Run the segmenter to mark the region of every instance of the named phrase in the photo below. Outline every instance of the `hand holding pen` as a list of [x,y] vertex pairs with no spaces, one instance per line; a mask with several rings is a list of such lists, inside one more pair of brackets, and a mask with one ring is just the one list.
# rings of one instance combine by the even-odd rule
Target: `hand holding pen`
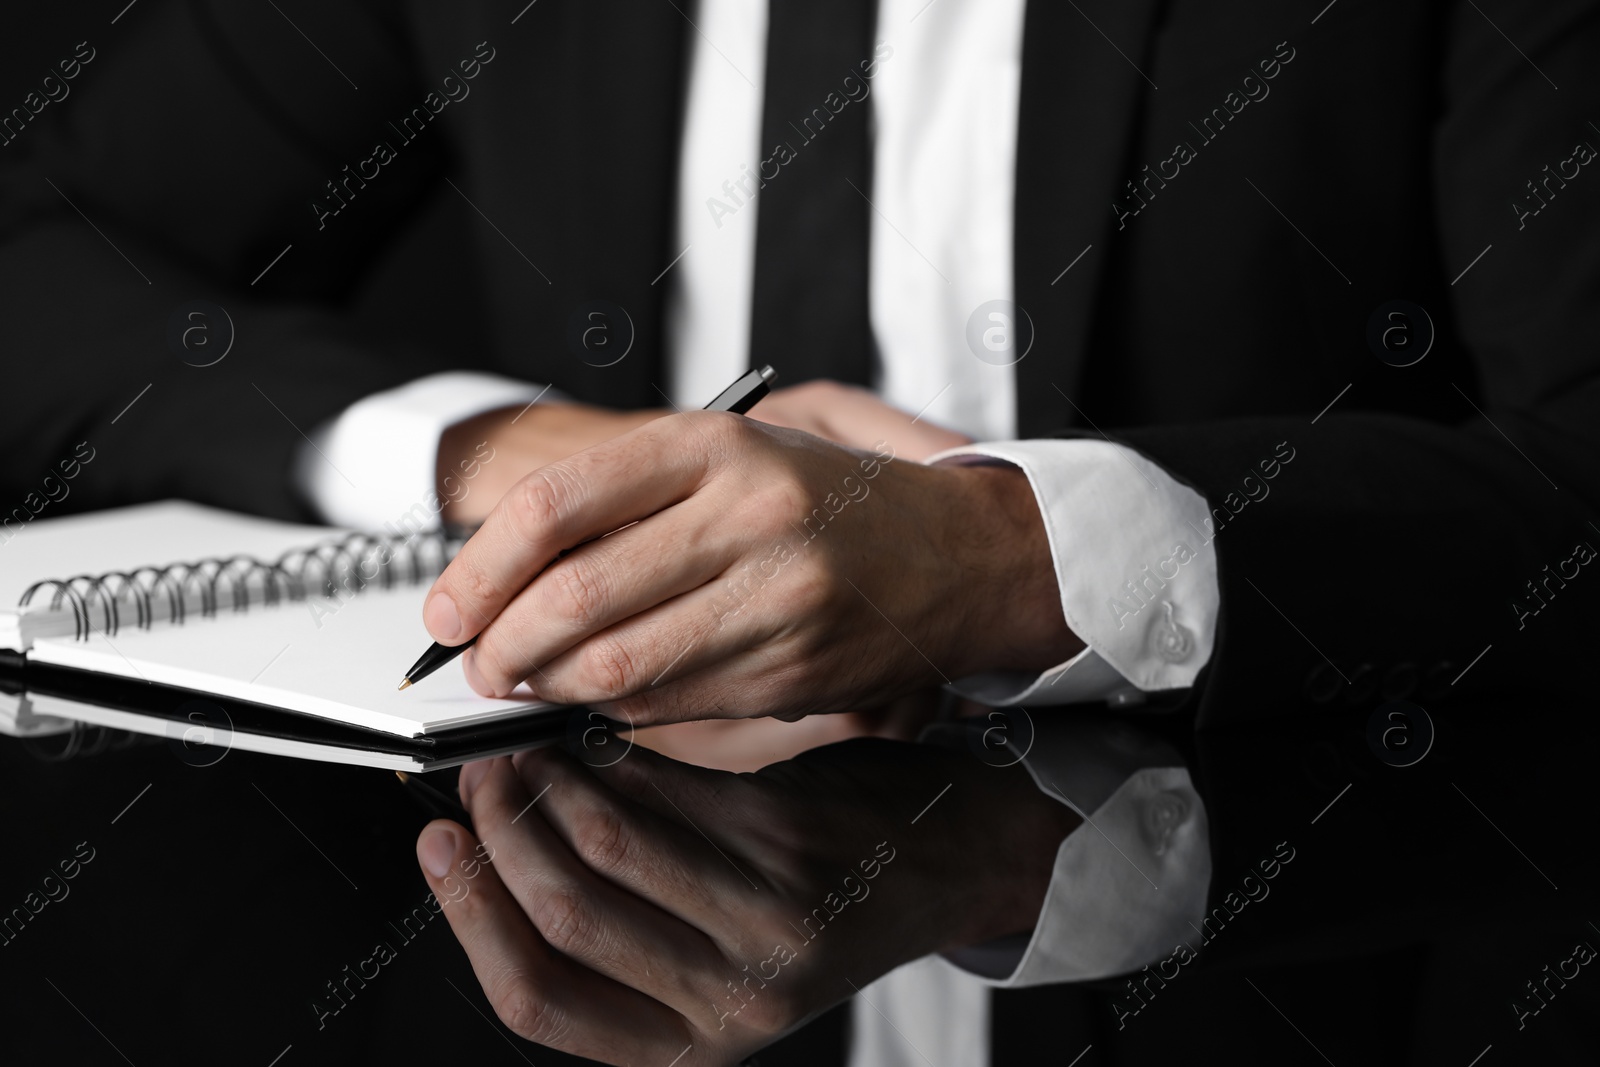
[[[770,391],[771,384],[776,378],[776,372],[768,365],[742,376],[709,403],[704,410],[711,411],[725,411],[741,415],[745,414]],[[473,645],[477,639],[476,635],[457,645],[433,644],[406,673],[398,688],[403,690],[426,677]]]
[[692,411],[664,417],[536,470],[509,491],[437,580],[424,603],[424,623],[437,642],[453,649],[473,642],[461,661],[466,680],[480,695],[504,697],[525,682],[535,697],[561,704],[584,704],[636,727],[691,719],[802,715],[879,706],[904,693],[993,670],[1043,671],[1070,658],[1084,646],[1065,623],[1047,534],[1027,475],[1015,467],[929,464],[897,459],[885,441],[865,451],[723,411]]

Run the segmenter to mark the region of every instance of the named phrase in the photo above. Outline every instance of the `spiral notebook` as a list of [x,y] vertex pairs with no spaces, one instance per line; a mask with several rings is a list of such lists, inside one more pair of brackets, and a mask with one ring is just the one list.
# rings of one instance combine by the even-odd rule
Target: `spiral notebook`
[[[0,603],[18,605],[0,617],[0,658],[25,661],[31,688],[48,693],[56,710],[112,680],[174,695],[140,713],[163,714],[179,696],[204,696],[229,703],[225,706],[292,714],[328,724],[335,734],[345,728],[403,739],[506,738],[543,712],[564,719],[570,710],[537,701],[525,690],[509,699],[482,698],[467,686],[458,668],[447,668],[402,693],[395,687],[409,662],[431,641],[421,622],[421,605],[430,584],[458,546],[441,534],[399,530],[377,535],[281,523],[174,501],[31,522],[0,550]],[[281,733],[285,718],[266,716]]]

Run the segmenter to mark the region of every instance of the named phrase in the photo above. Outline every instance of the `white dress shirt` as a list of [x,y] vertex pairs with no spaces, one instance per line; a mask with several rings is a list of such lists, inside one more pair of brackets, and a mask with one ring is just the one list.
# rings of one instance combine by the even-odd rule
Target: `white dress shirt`
[[[1012,299],[1014,177],[1024,0],[880,0],[878,40],[892,48],[869,83],[873,125],[869,311],[882,366],[877,390],[887,402],[985,442],[935,456],[938,462],[1009,462],[1027,473],[1045,522],[1066,620],[1088,648],[1041,675],[994,674],[959,680],[956,689],[987,704],[1059,705],[1190,686],[1210,656],[1219,601],[1214,552],[1200,534],[1209,518],[1204,499],[1128,448],[1095,439],[1015,441],[1015,373],[1008,360],[980,359],[969,344],[969,320],[982,304]],[[1040,738],[1025,762],[1042,789],[1078,810],[1087,821],[1060,845],[1046,902],[1030,940],[1005,952],[959,954],[961,967],[933,957],[894,971],[865,989],[854,1006],[852,1067],[987,1065],[987,986],[1093,979],[1135,969],[1169,951],[1176,932],[1203,917],[1210,867],[1205,809],[1177,758],[1133,760],[1111,754],[1094,766],[1070,757],[1079,746],[1050,741],[1070,726],[1060,711],[1033,716]],[[747,368],[758,200],[727,192],[764,157],[760,136],[767,14],[763,0],[701,0],[696,9],[677,206],[680,259],[663,280],[671,284],[666,323],[670,391],[679,407],[698,407]],[[314,447],[302,450],[296,478],[330,522],[376,530],[434,497],[436,445],[446,427],[487,409],[535,400],[542,387],[484,374],[446,373],[364,399],[313,434]]]

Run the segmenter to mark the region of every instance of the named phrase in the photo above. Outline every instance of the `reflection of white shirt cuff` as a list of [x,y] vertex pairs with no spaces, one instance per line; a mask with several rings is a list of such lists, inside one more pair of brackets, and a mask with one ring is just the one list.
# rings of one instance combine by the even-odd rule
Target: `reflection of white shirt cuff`
[[1004,461],[1023,469],[1035,493],[1052,553],[1065,621],[1088,647],[1072,659],[1038,675],[1021,672],[993,672],[956,681],[957,692],[994,707],[1025,702],[1034,706],[1102,699],[1131,686],[1146,691],[1190,687],[1210,657],[1220,599],[1214,551],[1210,548],[1210,515],[1203,497],[1130,448],[1105,441],[1044,439],[963,446],[932,457],[929,463]]
[[[851,1067],[924,1061],[923,1048],[937,1049],[940,1064],[987,1064],[990,1001],[987,986],[1014,987],[1111,977],[1163,959],[1203,922],[1212,873],[1207,815],[1178,752],[1134,728],[1128,720],[1092,713],[1052,713],[1034,718],[1020,711],[1003,713],[1005,725],[997,728],[992,717],[935,724],[922,732],[923,742],[980,749],[987,758],[1004,756],[1015,745],[1037,785],[1088,817],[1058,847],[1051,883],[1033,933],[917,960],[879,978],[854,998]],[[1005,746],[988,745],[985,730],[1004,729]],[[904,1051],[908,1041],[918,1047],[915,1059]]]
[[460,371],[429,375],[398,387],[365,397],[313,432],[297,453],[293,481],[328,523],[372,532],[397,523],[409,529],[436,526],[442,506],[435,485],[440,437],[449,426],[495,408],[557,397],[546,388],[492,374]]
[[1022,957],[1008,976],[986,976],[1007,987],[1102,978],[1135,970],[1165,955],[1204,919],[1211,872],[1208,827],[1204,807],[1184,767],[1142,769],[1130,777],[1060,845],[1046,901]]
[[[1207,814],[1180,755],[1165,744],[1150,740],[1123,722],[1040,716],[1033,720],[1011,713],[1013,742],[1029,746],[1022,761],[1041,789],[1078,812],[1086,820],[1060,843],[1046,899],[1031,934],[947,953],[949,961],[988,983],[1008,987],[1096,979],[1132,971],[1164,955],[1204,918],[1212,871]],[[931,727],[923,738],[954,743],[947,730],[981,730],[988,720]]]

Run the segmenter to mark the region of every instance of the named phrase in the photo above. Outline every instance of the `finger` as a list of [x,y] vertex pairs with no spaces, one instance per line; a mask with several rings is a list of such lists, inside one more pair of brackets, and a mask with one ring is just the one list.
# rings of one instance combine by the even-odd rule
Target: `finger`
[[[544,818],[573,854],[597,874],[710,935],[719,945],[743,947],[749,932],[738,924],[739,903],[760,890],[759,872],[708,836],[700,822],[716,828],[716,820],[703,817],[698,822],[682,809],[666,815],[635,803],[605,785],[590,770],[559,749],[547,748],[520,752],[513,760],[527,788],[536,793],[548,789],[539,803]],[[620,762],[631,762],[633,753]]]
[[753,787],[738,775],[678,760],[640,745],[629,750],[627,759],[589,768],[591,773],[605,785],[634,803],[670,821],[692,828],[702,822],[722,826],[731,818],[749,814],[743,810],[750,799]]
[[480,632],[559,552],[648,516],[691,495],[731,443],[741,417],[720,413],[694,412],[681,418],[661,419],[533,472],[509,491],[433,585],[424,607],[424,623],[438,642],[453,646]]
[[[724,583],[711,583],[641,612],[588,637],[542,665],[530,681],[540,698],[570,705],[617,701],[692,675],[714,665],[725,665],[747,678],[772,665],[762,648],[786,623],[777,611],[761,610],[730,592]],[[698,709],[694,717],[740,717],[757,713],[761,705],[739,701],[733,706]],[[805,618],[806,607],[786,599],[785,606]],[[667,720],[650,717],[634,720],[640,726]],[[482,657],[475,657],[475,666],[482,670]],[[504,677],[486,681],[503,685]],[[510,685],[496,692],[510,692]]]
[[[799,688],[809,682],[792,654],[786,654],[780,645],[769,643],[744,649],[736,658],[700,665],[693,672],[679,677],[681,664],[673,668],[659,686],[614,700],[592,702],[590,706],[609,720],[634,724],[639,727],[716,720],[732,723],[749,723],[766,716],[792,724],[808,717],[845,710],[842,700],[805,695]],[[818,662],[804,663],[803,668],[825,675],[832,669]]]
[[676,506],[611,535],[589,543],[557,560],[520,592],[481,634],[472,651],[474,667],[487,695],[507,693],[539,668],[583,639],[632,616],[712,581],[738,560],[743,544],[725,523],[704,524],[690,507]]
[[607,881],[582,864],[541,814],[545,797],[531,798],[508,758],[495,760],[474,790],[473,823],[493,852],[494,871],[550,946],[595,971],[642,992],[693,1019],[718,998],[718,988],[738,971],[703,933],[670,914]]
[[[668,1061],[691,1041],[684,1018],[648,996],[604,977],[553,951],[541,938],[492,868],[475,861],[473,835],[455,823],[439,819],[423,829],[416,849],[423,871],[495,1012],[506,1025],[523,1038],[577,1055],[610,1063]],[[477,875],[468,882],[454,872],[474,869]]]

